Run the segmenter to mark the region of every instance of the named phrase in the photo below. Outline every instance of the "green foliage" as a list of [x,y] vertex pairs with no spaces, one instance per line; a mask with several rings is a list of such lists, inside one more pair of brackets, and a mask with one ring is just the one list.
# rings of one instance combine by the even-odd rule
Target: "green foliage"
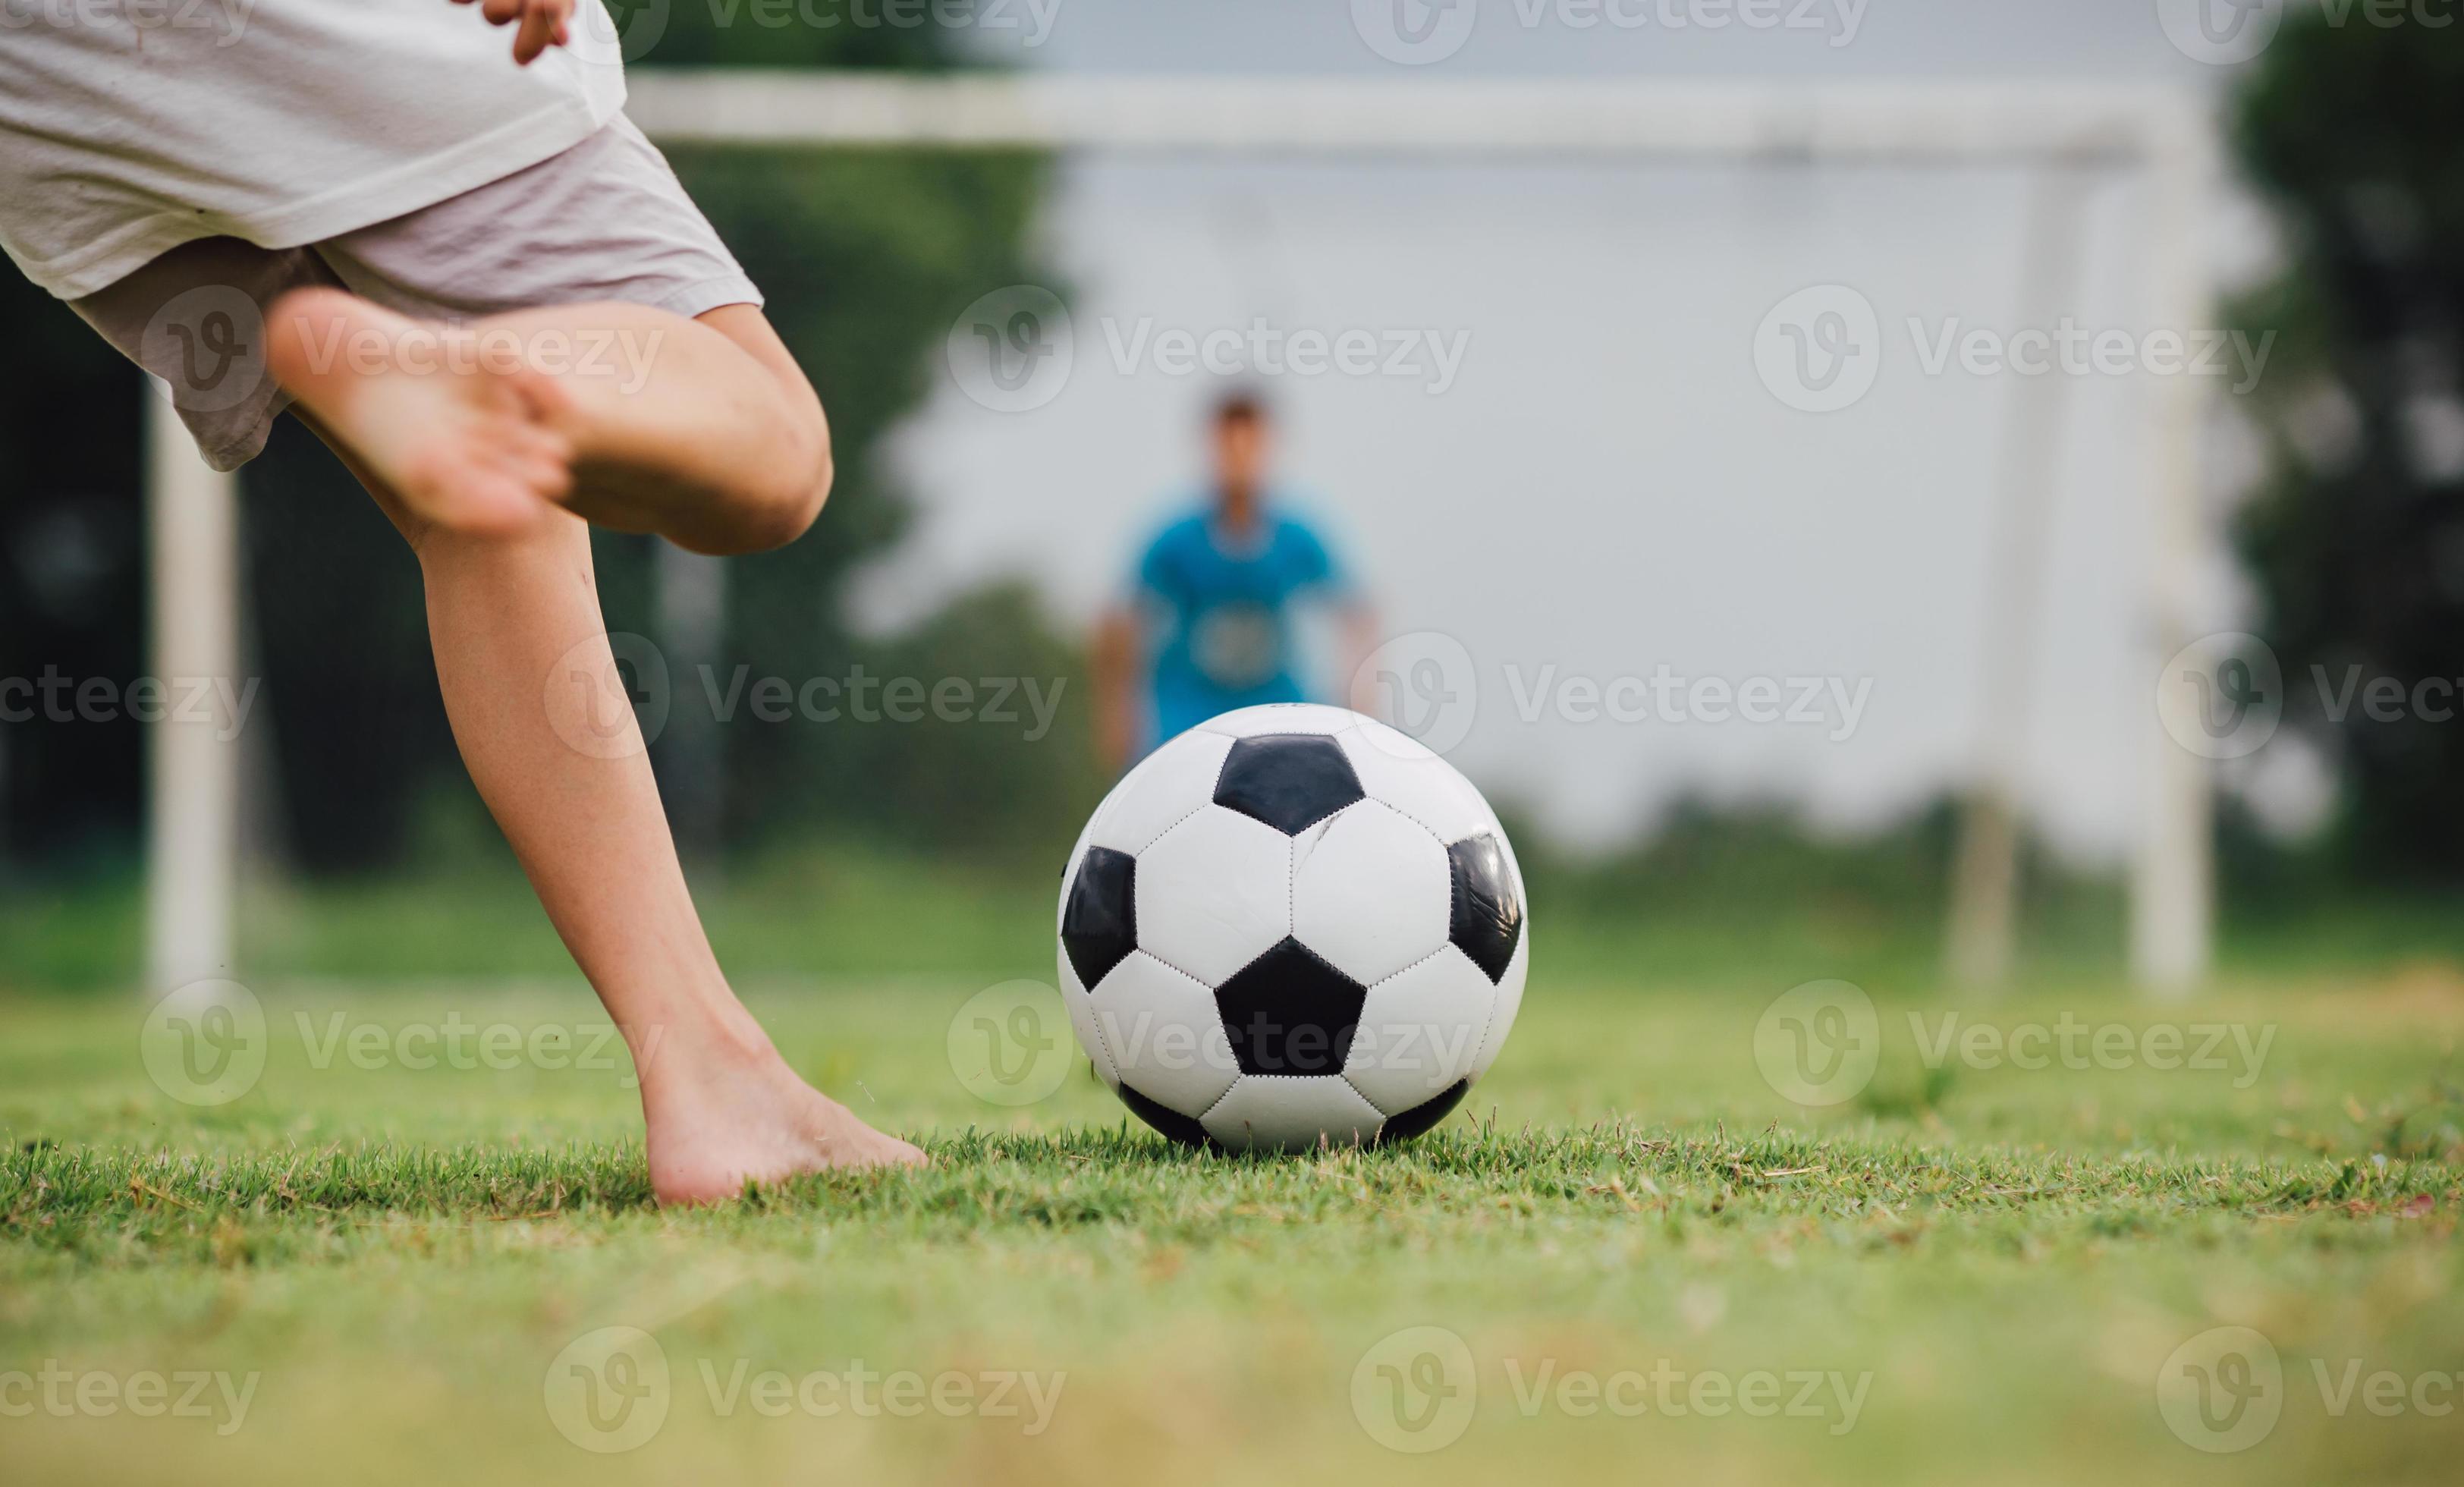
[[[886,643],[857,637],[844,607],[849,574],[899,539],[910,508],[879,457],[885,435],[924,401],[951,319],[986,290],[1034,277],[1023,246],[1045,179],[1042,160],[1019,153],[813,152],[697,148],[672,152],[679,175],[769,299],[768,315],[821,393],[832,424],[838,480],[815,531],[783,550],[734,563],[721,670],[803,681],[894,667],[920,677],[1076,674],[1069,649],[1013,595],[976,598],[914,636]],[[246,595],[263,690],[257,708],[275,832],[294,862],[315,873],[400,867],[424,837],[426,811],[473,810],[432,677],[417,567],[389,525],[316,440],[287,419],[244,477]],[[21,353],[0,367],[0,676],[133,677],[143,670],[144,611],[138,426],[142,379],[68,311],[13,276],[0,287],[0,315],[22,333]],[[879,831],[952,849],[1018,852],[1028,839],[1074,832],[1057,824],[1086,797],[1080,685],[1048,741],[995,761],[986,734],[954,746],[929,730],[736,725],[723,728],[729,843],[743,849],[814,832]],[[781,6],[767,0],[618,5],[640,65],[939,68],[956,60],[952,28],[891,23],[878,6]],[[0,858],[40,859],[55,874],[77,856],[131,853],[142,808],[138,725],[125,721],[13,727],[0,770]],[[649,542],[602,536],[598,563],[611,628],[656,637]]]
[[2271,473],[2241,521],[2241,545],[2263,602],[2261,630],[2283,662],[2293,722],[2325,744],[2342,763],[2347,790],[2338,844],[2341,867],[2368,878],[2464,877],[2464,840],[2452,827],[2464,812],[2464,730],[2452,720],[2369,721],[2357,705],[2341,724],[2325,714],[2314,667],[2339,691],[2352,668],[2411,687],[2424,677],[2457,677],[2464,625],[2464,474],[2430,451],[2464,433],[2464,27],[2345,23],[2306,8],[2294,11],[2236,105],[2235,135],[2240,160],[2281,221],[2288,259],[2283,277],[2245,299],[2235,315],[2252,333],[2279,335],[2267,379],[2252,406],[2269,437]]

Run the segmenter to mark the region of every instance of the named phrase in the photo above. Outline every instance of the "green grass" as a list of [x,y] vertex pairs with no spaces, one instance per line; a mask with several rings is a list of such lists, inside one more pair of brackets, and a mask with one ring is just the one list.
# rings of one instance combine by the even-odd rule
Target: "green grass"
[[[0,998],[0,1404],[10,1369],[123,1381],[143,1370],[257,1377],[244,1420],[79,1412],[0,1415],[0,1476],[12,1481],[950,1480],[1045,1483],[1647,1480],[1942,1482],[2453,1480],[2464,1412],[2330,1410],[2312,1365],[2416,1379],[2464,1368],[2456,1232],[2464,1143],[2464,977],[2440,961],[2358,972],[2240,973],[2189,1008],[2151,1010],[2088,972],[2061,973],[1990,1008],[1936,1003],[1909,955],[1854,938],[1839,949],[1881,1005],[1885,1056],[1860,1098],[1825,1111],[1790,1105],[1757,1073],[1753,1030],[1766,1005],[1824,957],[1818,927],[1743,946],[1700,975],[1692,950],[1655,960],[1650,936],[1547,939],[1513,1043],[1463,1115],[1408,1149],[1260,1161],[1180,1151],[1143,1132],[1083,1073],[1029,1107],[989,1106],[961,1087],[944,1054],[950,1021],[976,989],[1042,959],[1045,925],[993,900],[917,959],[847,919],[896,895],[847,887],[802,927],[719,914],[738,959],[795,961],[801,935],[834,944],[832,971],[748,976],[749,996],[800,1069],[935,1154],[923,1174],[805,1180],[721,1212],[665,1213],[649,1206],[627,1068],[433,1067],[316,1053],[334,1028],[554,1024],[587,1045],[596,1010],[572,972],[513,954],[521,981],[344,984],[295,972],[257,978],[274,1042],[262,1079],[227,1106],[181,1105],[147,1077],[134,999],[20,991]],[[1926,1067],[1906,1018],[1990,1024],[2219,1024],[2274,1034],[2256,1069]],[[2245,1454],[2205,1454],[2167,1430],[2155,1385],[2176,1346],[2222,1324],[2258,1328],[2283,1361],[2281,1422]],[[1468,1348],[1477,1399],[1461,1439],[1425,1456],[1389,1452],[1354,1410],[1354,1372],[1384,1338],[1442,1327]],[[855,1361],[877,1373],[1034,1376],[1051,1395],[1049,1419],[969,1413],[763,1414],[750,1380],[842,1373]],[[666,1423],[635,1451],[587,1454],[554,1424],[574,1341],[610,1325],[647,1330],[670,1366]],[[1616,1415],[1533,1385],[1654,1371],[1684,1380],[1834,1374],[1858,1401],[1852,1417],[1825,1384],[1818,1415]],[[487,937],[438,910],[397,899],[395,911],[477,956]],[[322,950],[285,952],[325,975],[357,940],[324,914]]]

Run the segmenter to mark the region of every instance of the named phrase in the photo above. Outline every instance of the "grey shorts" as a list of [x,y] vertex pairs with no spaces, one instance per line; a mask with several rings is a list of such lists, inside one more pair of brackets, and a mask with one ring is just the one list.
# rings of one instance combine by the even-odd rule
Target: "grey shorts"
[[202,238],[167,252],[125,278],[70,304],[111,343],[145,369],[178,410],[209,464],[233,470],[262,451],[273,420],[290,400],[267,372],[262,311],[288,289],[318,285],[339,287],[416,319],[456,322],[541,305],[611,300],[647,304],[691,318],[726,304],[761,304],[761,296],[683,189],[655,145],[621,115],[590,138],[547,161],[431,206],[314,244],[272,250],[232,237]]

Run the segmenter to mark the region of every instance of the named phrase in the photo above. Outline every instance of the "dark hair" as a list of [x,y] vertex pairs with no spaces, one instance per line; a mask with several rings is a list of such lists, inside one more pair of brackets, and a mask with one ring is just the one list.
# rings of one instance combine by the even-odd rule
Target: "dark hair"
[[1216,404],[1213,422],[1219,427],[1236,424],[1263,425],[1268,421],[1267,410],[1263,400],[1255,393],[1244,390],[1236,390],[1223,395]]

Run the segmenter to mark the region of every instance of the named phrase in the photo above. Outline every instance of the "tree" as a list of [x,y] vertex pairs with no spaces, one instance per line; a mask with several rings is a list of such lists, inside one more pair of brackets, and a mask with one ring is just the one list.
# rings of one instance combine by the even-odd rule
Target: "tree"
[[2279,335],[2270,377],[2253,405],[2270,450],[2269,474],[2239,521],[2239,544],[2262,599],[2261,633],[2279,655],[2288,687],[2288,721],[2324,744],[2341,764],[2344,786],[2337,840],[2350,869],[2365,877],[2464,877],[2464,715],[2372,720],[2362,701],[2372,679],[2392,678],[2409,699],[2423,679],[2464,676],[2464,32],[2336,23],[2308,11],[2288,21],[2238,100],[2234,124],[2238,157],[2284,227],[2285,272],[2239,306],[2239,319]]
[[[869,649],[849,632],[841,603],[849,572],[897,539],[909,509],[874,454],[884,434],[925,397],[940,341],[959,309],[989,289],[1033,277],[1022,247],[1045,179],[1041,159],[1024,154],[694,149],[671,153],[680,176],[769,298],[768,313],[822,394],[832,425],[838,480],[821,525],[795,545],[733,565],[728,660],[762,677],[843,676]],[[315,439],[285,419],[268,452],[243,474],[249,611],[265,688],[255,718],[269,728],[285,842],[301,865],[323,870],[380,867],[400,860],[437,792],[468,796],[429,665],[416,568],[394,532]],[[0,493],[0,553],[52,582],[0,581],[0,676],[38,677],[55,660],[75,676],[133,677],[142,667],[144,630],[138,373],[41,292],[13,277],[0,288],[0,316],[28,330],[0,373],[0,460],[13,474]],[[957,56],[949,28],[887,24],[884,12],[639,0],[614,7],[634,65],[943,68]],[[11,728],[0,763],[0,855],[100,841],[131,849],[141,803],[141,738],[126,721]],[[725,730],[733,838],[881,816],[885,802],[863,777],[878,743],[803,722]],[[611,628],[649,633],[649,543],[602,534],[598,557]],[[928,811],[938,797],[908,768],[910,803]]]

